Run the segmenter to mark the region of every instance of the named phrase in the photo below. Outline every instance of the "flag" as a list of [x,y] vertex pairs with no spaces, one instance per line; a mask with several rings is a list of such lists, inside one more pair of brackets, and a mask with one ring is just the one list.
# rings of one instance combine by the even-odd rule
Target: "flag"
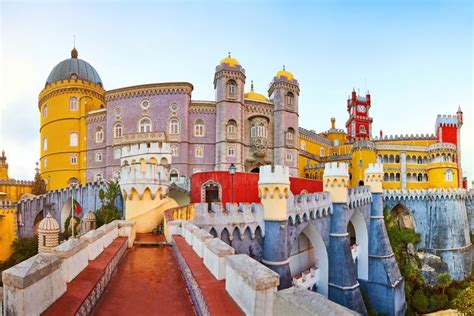
[[75,215],[75,216],[79,216],[81,214],[82,210],[82,209],[79,203],[74,199],[72,199],[72,210],[74,211]]

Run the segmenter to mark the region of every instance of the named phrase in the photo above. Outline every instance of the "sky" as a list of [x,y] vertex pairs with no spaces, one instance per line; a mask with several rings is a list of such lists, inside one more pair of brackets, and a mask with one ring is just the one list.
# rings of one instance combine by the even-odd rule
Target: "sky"
[[386,135],[433,133],[437,114],[455,114],[459,105],[465,114],[462,130],[462,162],[465,176],[471,181],[474,173],[473,108],[473,6],[469,0],[422,1],[341,1],[152,1],[0,1],[0,149],[4,149],[8,158],[10,178],[33,179],[35,163],[39,158],[39,126],[38,95],[44,86],[48,74],[56,64],[70,56],[74,37],[79,56],[96,68],[107,90],[126,86],[157,82],[186,81],[194,85],[193,100],[214,100],[213,78],[215,67],[230,51],[246,70],[248,91],[253,79],[256,91],[265,94],[273,77],[283,65],[294,74],[300,85],[299,113],[301,127],[321,132],[330,128],[330,117],[336,117],[336,127],[343,128],[348,116],[345,105],[347,97],[354,87],[362,93],[369,88],[372,98],[373,135],[378,135],[380,129]]

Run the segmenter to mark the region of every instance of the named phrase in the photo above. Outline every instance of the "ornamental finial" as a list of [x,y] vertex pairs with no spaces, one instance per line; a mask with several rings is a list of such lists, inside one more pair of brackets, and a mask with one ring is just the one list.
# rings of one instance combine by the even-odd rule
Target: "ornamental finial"
[[285,71],[285,65],[283,65],[283,71]]
[[228,54],[228,58],[231,58],[231,52],[229,50]]
[[71,58],[78,58],[78,52],[76,48],[74,47],[71,51]]
[[251,82],[251,91],[254,91],[254,87],[253,80]]

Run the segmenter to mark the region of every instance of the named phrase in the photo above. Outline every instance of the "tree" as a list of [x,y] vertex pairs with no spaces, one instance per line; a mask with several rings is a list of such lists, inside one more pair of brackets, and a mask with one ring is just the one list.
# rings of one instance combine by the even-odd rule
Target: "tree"
[[[12,253],[10,257],[4,262],[0,262],[0,276],[1,272],[29,258],[37,254],[38,252],[38,239],[37,235],[32,237],[22,238],[18,238],[14,240],[11,246],[12,248]],[[0,282],[0,286],[2,286],[2,282]]]
[[452,281],[452,280],[451,276],[447,273],[440,273],[437,278],[438,285],[442,288],[442,293],[444,296],[445,292],[445,289],[451,285]]
[[110,181],[105,191],[101,188],[99,192],[99,197],[103,206],[95,212],[96,218],[96,222],[97,228],[112,221],[121,218],[120,213],[116,206],[115,207],[115,202],[120,195],[120,188],[117,181]]
[[32,186],[32,194],[36,195],[40,195],[46,193],[46,184],[44,180],[42,178],[39,172],[39,168],[37,167],[36,167],[36,171],[34,179]]
[[471,285],[460,292],[460,293],[452,302],[452,306],[458,311],[466,315],[473,315],[474,313],[474,283],[471,283]]

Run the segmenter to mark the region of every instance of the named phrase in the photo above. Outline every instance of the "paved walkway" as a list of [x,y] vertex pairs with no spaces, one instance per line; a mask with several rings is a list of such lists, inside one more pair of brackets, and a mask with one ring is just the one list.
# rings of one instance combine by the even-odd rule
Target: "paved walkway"
[[[134,246],[128,252],[115,273],[106,291],[94,310],[93,315],[196,315],[183,278],[181,272],[173,255],[171,247],[140,247]],[[148,235],[145,239],[151,238]]]

